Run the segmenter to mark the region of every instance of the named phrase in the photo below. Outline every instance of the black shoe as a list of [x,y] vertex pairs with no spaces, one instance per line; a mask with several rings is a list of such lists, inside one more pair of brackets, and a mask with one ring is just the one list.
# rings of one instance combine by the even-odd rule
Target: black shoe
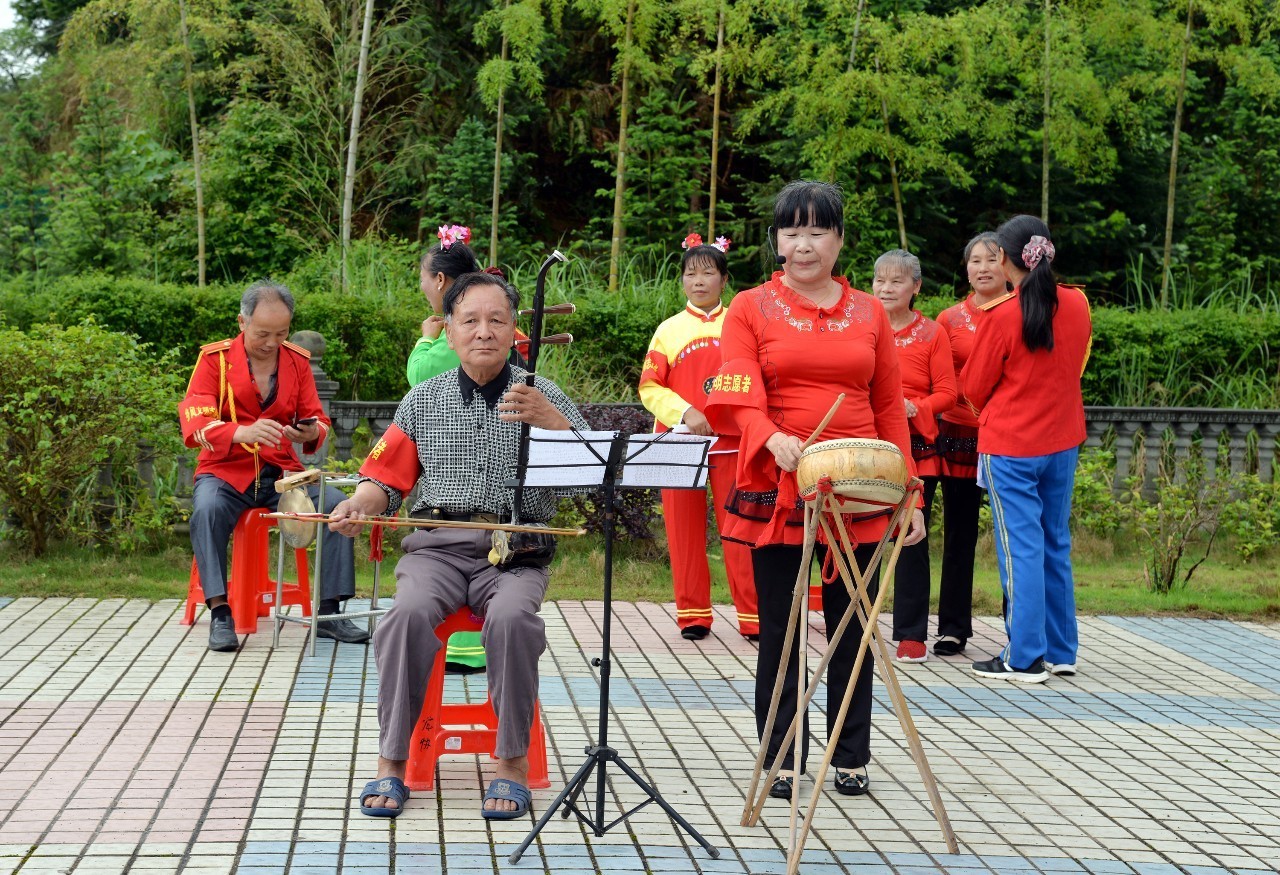
[[221,617],[211,617],[210,621],[208,649],[212,651],[219,652],[232,652],[237,651],[240,643],[235,631],[233,618],[229,614]]
[[710,631],[709,627],[698,625],[692,625],[681,629],[681,635],[684,639],[694,641],[701,640],[707,637]]
[[956,655],[964,651],[966,646],[966,642],[954,636],[942,636],[935,643],[932,648],[935,655],[942,656],[947,656]]
[[317,623],[317,638],[329,638],[344,643],[364,643],[368,641],[370,636],[367,630],[357,626],[351,621],[346,618]]
[[1025,683],[1044,683],[1049,676],[1042,659],[1038,659],[1029,667],[1022,669],[1017,669],[1007,664],[999,657],[984,661],[975,661],[972,665],[972,670],[979,676],[1017,681]]
[[869,778],[868,774],[861,774],[853,772],[845,772],[838,768],[835,771],[834,785],[837,792],[843,795],[854,796],[868,795],[870,789]]
[[743,633],[742,637],[746,640],[752,642],[759,642],[760,638],[759,633]]
[[792,777],[787,777],[779,776],[774,781],[769,792],[769,796],[773,798],[788,800],[792,799],[794,780]]

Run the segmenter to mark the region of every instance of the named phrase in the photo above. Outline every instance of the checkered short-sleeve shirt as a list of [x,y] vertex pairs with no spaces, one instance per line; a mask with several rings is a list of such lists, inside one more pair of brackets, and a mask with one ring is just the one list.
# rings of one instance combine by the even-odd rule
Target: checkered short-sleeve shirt
[[[420,496],[411,511],[438,507],[454,513],[491,513],[509,519],[515,490],[504,484],[516,476],[520,431],[520,424],[500,421],[496,408],[489,408],[477,389],[468,403],[463,400],[458,367],[415,386],[401,401],[393,422],[415,442],[422,471],[418,483]],[[578,491],[531,488],[524,490],[522,522],[545,522],[555,514],[558,497]],[[572,401],[552,381],[536,376],[535,387],[579,430],[589,426]],[[398,491],[374,479],[363,477],[381,487],[391,499],[386,513],[395,514],[403,499]],[[513,385],[524,382],[528,372],[512,364],[505,392]]]

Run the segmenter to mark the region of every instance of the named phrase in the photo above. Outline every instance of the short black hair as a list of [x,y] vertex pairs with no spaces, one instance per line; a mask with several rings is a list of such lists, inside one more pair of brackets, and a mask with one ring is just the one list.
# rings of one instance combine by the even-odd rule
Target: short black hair
[[504,291],[512,312],[513,319],[518,315],[520,296],[518,291],[501,276],[484,272],[469,272],[458,276],[443,297],[442,311],[446,319],[450,318],[458,302],[469,288],[479,285],[490,285],[498,287]]
[[680,265],[682,275],[691,263],[704,264],[711,264],[716,268],[722,277],[728,277],[728,267],[726,255],[717,247],[707,244],[691,247],[683,254]]
[[468,245],[456,240],[452,245],[445,249],[441,243],[434,244],[422,257],[421,264],[431,274],[442,273],[447,277],[455,280],[463,274],[476,271],[480,268],[473,251]]
[[777,230],[790,227],[813,226],[834,230],[842,236],[844,231],[843,192],[836,184],[805,180],[798,180],[787,184],[776,196],[774,207],[773,228]]

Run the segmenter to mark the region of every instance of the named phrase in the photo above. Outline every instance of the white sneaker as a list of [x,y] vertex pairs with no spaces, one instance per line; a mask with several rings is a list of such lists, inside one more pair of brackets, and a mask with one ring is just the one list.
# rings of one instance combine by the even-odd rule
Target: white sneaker
[[1077,667],[1076,663],[1069,663],[1055,664],[1045,661],[1044,666],[1045,670],[1054,675],[1059,676],[1074,676],[1077,672]]

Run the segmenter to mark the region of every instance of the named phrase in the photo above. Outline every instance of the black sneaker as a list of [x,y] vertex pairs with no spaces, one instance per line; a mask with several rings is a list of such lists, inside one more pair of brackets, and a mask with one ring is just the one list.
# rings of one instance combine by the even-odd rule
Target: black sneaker
[[239,649],[239,640],[235,631],[233,618],[229,614],[221,617],[211,617],[210,622],[208,647],[210,651],[221,652],[233,652]]
[[954,636],[943,636],[936,640],[932,648],[935,655],[942,656],[949,656],[956,655],[964,651],[966,646],[966,642]]
[[368,630],[357,626],[350,620],[344,618],[342,619],[317,623],[317,637],[331,639],[344,643],[366,643],[370,638]]
[[707,637],[710,631],[709,627],[698,625],[692,625],[683,628],[681,631],[682,638],[693,641],[701,640]]
[[794,783],[793,777],[778,776],[774,781],[769,792],[769,796],[773,798],[788,800],[792,799]]
[[972,663],[972,669],[975,674],[984,677],[999,678],[1027,683],[1042,683],[1048,680],[1049,674],[1045,669],[1043,659],[1037,659],[1030,667],[1023,669],[1017,669],[1004,663],[1000,657],[994,657],[989,660]]

